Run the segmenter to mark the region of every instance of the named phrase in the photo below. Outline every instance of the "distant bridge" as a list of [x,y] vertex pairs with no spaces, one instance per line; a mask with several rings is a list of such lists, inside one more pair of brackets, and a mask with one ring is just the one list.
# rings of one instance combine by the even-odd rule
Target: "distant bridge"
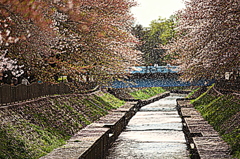
[[148,87],[167,87],[188,86],[208,86],[213,84],[215,82],[212,80],[201,80],[193,82],[184,82],[180,80],[179,81],[180,71],[180,67],[167,65],[168,66],[143,66],[133,67],[126,72],[130,73],[130,76],[124,80],[116,80],[112,82],[110,87],[115,88],[129,88]]

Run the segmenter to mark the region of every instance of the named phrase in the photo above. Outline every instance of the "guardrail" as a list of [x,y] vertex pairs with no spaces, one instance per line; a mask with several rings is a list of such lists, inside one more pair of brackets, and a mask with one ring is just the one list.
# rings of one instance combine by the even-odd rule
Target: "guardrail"
[[58,94],[64,94],[71,93],[70,87],[67,84],[63,83],[54,84],[44,83],[33,83],[29,85],[25,85],[21,84],[16,86],[13,86],[5,84],[1,86],[0,87],[0,105],[6,105],[11,104],[17,102],[34,99],[35,98],[51,95]]

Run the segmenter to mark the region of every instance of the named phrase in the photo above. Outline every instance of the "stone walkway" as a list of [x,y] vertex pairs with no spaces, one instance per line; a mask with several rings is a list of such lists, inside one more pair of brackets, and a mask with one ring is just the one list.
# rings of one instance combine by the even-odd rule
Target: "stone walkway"
[[180,118],[176,109],[176,98],[179,98],[181,96],[174,94],[170,96],[155,102],[142,107],[130,121],[127,126],[125,130],[120,135],[109,151],[109,155],[106,159],[161,159],[189,159],[189,153],[187,149],[186,141],[182,129],[182,123]]

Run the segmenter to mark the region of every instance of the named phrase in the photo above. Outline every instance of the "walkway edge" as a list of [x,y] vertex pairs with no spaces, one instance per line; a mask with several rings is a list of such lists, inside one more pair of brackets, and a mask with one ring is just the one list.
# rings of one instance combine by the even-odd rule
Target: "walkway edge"
[[126,102],[126,104],[117,109],[111,110],[108,115],[103,117],[91,124],[87,126],[81,130],[68,140],[66,144],[54,150],[50,153],[44,156],[39,159],[98,159],[104,159],[108,152],[108,150],[126,126],[131,118],[135,115],[138,110],[143,106],[153,102],[170,95],[170,92],[166,92],[155,96],[147,100],[143,100],[132,102]]
[[179,114],[182,119],[183,126],[183,130],[186,137],[187,143],[188,146],[191,154],[191,158],[194,159],[208,159],[212,158],[223,159],[229,159],[231,158],[229,145],[224,141],[222,139],[219,135],[217,131],[215,131],[211,125],[203,118],[199,111],[197,111],[188,99],[177,99],[177,109]]

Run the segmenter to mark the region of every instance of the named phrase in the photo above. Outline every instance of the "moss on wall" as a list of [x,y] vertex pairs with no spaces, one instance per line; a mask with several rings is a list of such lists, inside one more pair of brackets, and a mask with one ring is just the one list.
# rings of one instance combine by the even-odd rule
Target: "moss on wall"
[[202,115],[214,128],[231,147],[232,149],[232,153],[235,158],[240,158],[240,101],[239,97],[232,95],[221,95],[215,94],[217,93],[212,90],[213,86],[210,86],[207,91],[194,100],[192,100],[192,102],[196,109],[200,111]]
[[90,95],[70,95],[49,97],[36,100],[36,101],[21,103],[4,109],[0,109],[0,118],[1,122],[0,127],[0,159],[17,159],[38,158],[48,153],[54,149],[64,144],[67,139],[88,124],[107,114],[109,110],[116,108],[124,104],[124,102],[107,93],[100,92]]

